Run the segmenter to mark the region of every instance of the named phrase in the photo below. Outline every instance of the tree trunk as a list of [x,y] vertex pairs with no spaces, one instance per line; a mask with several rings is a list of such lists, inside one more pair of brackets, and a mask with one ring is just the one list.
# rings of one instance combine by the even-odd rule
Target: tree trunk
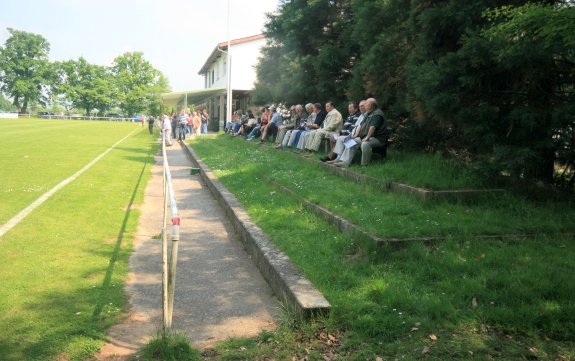
[[28,102],[28,98],[26,95],[24,98],[22,107],[20,113],[24,113],[23,114],[27,113]]

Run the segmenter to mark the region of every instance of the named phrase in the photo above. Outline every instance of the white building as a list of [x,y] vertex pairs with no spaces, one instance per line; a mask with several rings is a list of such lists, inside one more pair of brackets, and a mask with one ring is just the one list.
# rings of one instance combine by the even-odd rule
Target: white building
[[[228,42],[220,42],[213,50],[198,73],[204,77],[204,89],[192,91],[162,94],[164,105],[172,108],[176,111],[193,105],[202,108],[207,108],[211,116],[210,130],[218,130],[223,126],[226,115],[227,82],[228,78],[227,69],[227,59]],[[232,110],[241,109],[245,111],[250,103],[250,98],[256,78],[256,66],[261,55],[261,48],[265,45],[266,41],[264,34],[260,34],[252,36],[236,39],[230,41],[231,68]]]
[[[231,87],[235,90],[253,90],[256,78],[255,66],[261,53],[261,49],[265,44],[265,36],[262,34],[236,39],[230,41],[231,53]],[[227,73],[227,53],[228,42],[222,42],[216,46],[198,73],[204,77],[204,89],[217,88],[226,88],[228,75]]]

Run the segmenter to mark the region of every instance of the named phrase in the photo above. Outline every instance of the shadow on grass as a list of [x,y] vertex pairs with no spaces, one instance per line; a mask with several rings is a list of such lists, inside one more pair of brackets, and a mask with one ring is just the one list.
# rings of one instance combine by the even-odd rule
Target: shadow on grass
[[[118,256],[121,249],[124,236],[132,210],[132,207],[137,194],[145,171],[148,165],[147,161],[149,158],[148,156],[145,161],[133,191],[122,223],[116,241],[103,282],[102,286],[100,290],[102,297],[98,297],[101,300],[105,299],[104,295],[108,293],[111,285],[111,281],[115,266],[118,259]],[[105,302],[99,302],[96,306],[92,315],[92,320],[95,322],[99,320],[105,305]]]

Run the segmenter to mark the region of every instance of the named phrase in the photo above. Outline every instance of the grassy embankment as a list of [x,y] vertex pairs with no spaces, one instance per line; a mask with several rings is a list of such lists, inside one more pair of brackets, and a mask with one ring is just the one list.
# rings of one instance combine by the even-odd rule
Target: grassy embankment
[[[127,273],[127,261],[138,216],[137,204],[141,202],[144,188],[149,176],[155,140],[145,130],[134,134],[101,159],[77,179],[60,190],[0,239],[0,273],[2,280],[0,291],[0,359],[8,361],[61,359],[82,360],[94,353],[104,341],[106,328],[116,321],[124,306],[123,283]],[[41,195],[74,173],[138,127],[133,124],[77,121],[29,120],[0,120],[2,152],[0,159],[0,224],[4,223]]]
[[[312,323],[296,324],[286,317],[278,331],[262,334],[257,339],[235,340],[222,344],[211,358],[228,360],[303,359],[373,360],[377,358],[406,360],[419,359],[442,360],[491,359],[514,360],[520,359],[563,360],[575,359],[575,283],[572,278],[575,273],[575,244],[573,237],[561,234],[575,232],[575,208],[569,203],[535,202],[509,194],[484,198],[472,203],[422,202],[410,196],[381,192],[339,177],[314,164],[309,164],[289,151],[281,151],[223,136],[192,140],[192,146],[214,173],[239,199],[256,222],[326,296],[334,309],[329,317]],[[430,245],[412,241],[401,247],[374,248],[370,242],[341,233],[332,226],[304,209],[296,198],[282,192],[265,177],[270,177],[304,196],[382,237],[445,236],[447,240]],[[385,176],[387,164],[395,162],[397,181],[409,183],[398,174],[423,172],[432,174],[430,178],[443,179],[466,173],[445,171],[446,164],[434,169],[437,159],[430,161],[427,167],[415,167],[411,160],[420,165],[425,156],[412,157],[391,152],[387,163],[373,163],[371,172]],[[534,238],[478,239],[475,235],[535,233]],[[473,187],[486,186],[469,179],[447,179],[448,183]]]

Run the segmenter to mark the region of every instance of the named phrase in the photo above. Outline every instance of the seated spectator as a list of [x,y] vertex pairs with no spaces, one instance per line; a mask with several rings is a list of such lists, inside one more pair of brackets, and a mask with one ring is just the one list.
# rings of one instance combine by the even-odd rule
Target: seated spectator
[[283,139],[288,131],[299,127],[300,118],[303,112],[303,107],[300,105],[292,105],[290,108],[290,116],[289,120],[285,122],[279,127],[275,142],[276,144],[275,148],[280,148],[282,143]]
[[269,110],[270,109],[266,107],[261,109],[262,114],[261,121],[258,125],[254,126],[250,133],[248,133],[246,140],[251,140],[260,135],[262,127],[266,127],[269,121],[271,114]]
[[356,150],[361,149],[362,153],[361,166],[366,166],[370,163],[372,154],[372,149],[378,147],[385,146],[387,136],[385,128],[384,114],[378,107],[376,100],[374,98],[370,98],[365,101],[366,114],[360,126],[355,129],[354,133],[349,139],[342,142],[338,140],[334,149],[334,153],[339,154],[339,160],[333,161],[334,165],[340,167],[349,167],[352,161]]
[[252,111],[251,110],[247,110],[247,120],[246,122],[242,122],[242,124],[237,132],[233,134],[235,136],[248,134],[256,125],[257,121]]
[[[346,140],[345,138],[351,134],[357,125],[361,124],[361,121],[358,121],[362,114],[365,110],[365,102],[366,101],[362,100],[359,106],[353,102],[348,104],[348,111],[349,115],[344,122],[340,137],[331,137],[330,139],[331,151],[325,156],[319,159],[324,162],[336,159],[337,155],[333,151],[338,139],[340,138],[344,141]],[[360,113],[360,108],[362,109]]]
[[241,125],[244,120],[247,122],[247,116],[245,119],[241,108],[234,113],[234,117],[232,121],[229,125],[227,129],[227,133],[233,134],[237,133]]
[[308,130],[307,128],[307,124],[313,124],[317,115],[314,111],[314,105],[311,103],[307,103],[305,106],[305,110],[302,114],[302,118],[300,121],[300,125],[295,128],[295,129],[287,131],[282,141],[281,145],[282,147],[293,146],[294,142],[296,142],[296,135],[302,131]]
[[334,134],[338,136],[343,124],[342,114],[335,108],[334,102],[328,101],[325,106],[325,108],[328,113],[320,129],[312,130],[307,137],[305,147],[309,152],[305,155],[310,157],[313,153],[318,151],[321,143],[322,139],[330,139]]
[[283,118],[280,112],[276,112],[276,106],[270,107],[271,118],[266,126],[262,128],[262,134],[261,138],[260,143],[264,143],[269,135],[270,136],[276,135],[279,128],[283,123]]
[[321,103],[314,103],[314,112],[316,112],[316,116],[313,123],[307,125],[308,130],[299,133],[299,140],[298,138],[298,134],[296,134],[296,138],[294,143],[294,147],[300,150],[304,150],[305,146],[307,142],[307,137],[311,131],[321,128],[322,125],[327,115],[327,111],[322,107]]

